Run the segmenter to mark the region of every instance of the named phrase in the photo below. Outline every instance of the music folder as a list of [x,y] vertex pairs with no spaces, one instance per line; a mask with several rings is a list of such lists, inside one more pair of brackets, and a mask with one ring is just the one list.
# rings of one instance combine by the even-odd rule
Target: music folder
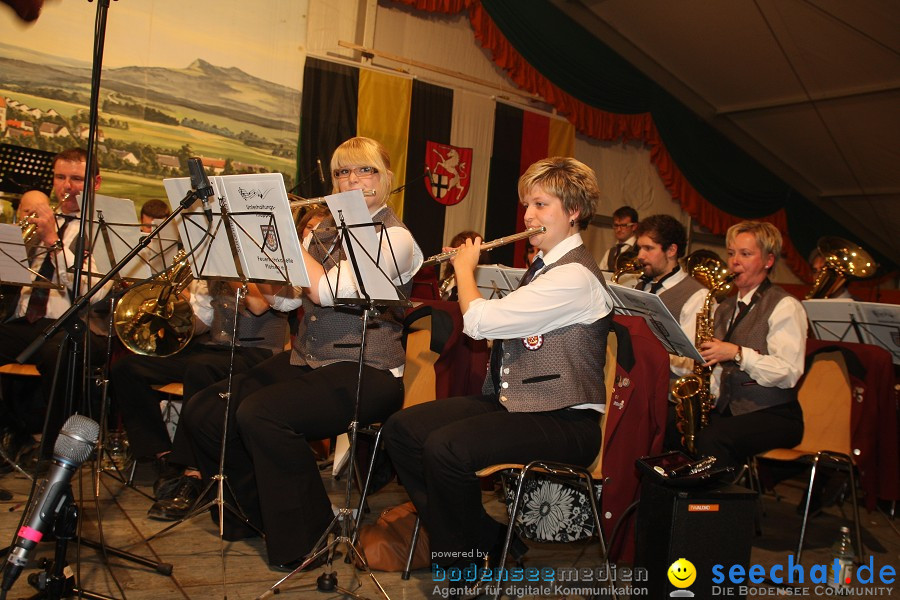
[[694,341],[689,338],[658,295],[609,282],[608,286],[612,294],[616,307],[616,311],[622,314],[633,316],[641,316],[646,320],[650,329],[666,349],[668,353],[692,359],[700,363],[706,362],[694,345]]
[[[190,211],[181,212],[178,226],[183,246],[188,254],[195,277],[260,282],[288,283],[294,286],[309,287],[309,277],[301,254],[300,245],[282,175],[277,173],[211,176],[209,180],[215,196],[210,202],[213,220],[209,221],[197,202]],[[174,207],[191,189],[190,177],[167,179],[163,181],[170,202]],[[230,232],[226,231],[222,211],[223,206],[227,213]]]

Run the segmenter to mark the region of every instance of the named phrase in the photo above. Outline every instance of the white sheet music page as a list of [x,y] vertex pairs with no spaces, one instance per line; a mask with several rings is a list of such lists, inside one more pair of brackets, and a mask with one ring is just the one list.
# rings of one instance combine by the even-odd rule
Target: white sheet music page
[[[349,227],[350,234],[342,241],[344,250],[349,259],[348,244],[353,244],[353,248],[363,279],[365,289],[371,299],[376,300],[396,301],[400,299],[397,290],[393,284],[379,269],[389,272],[393,271],[393,256],[379,248],[379,242],[382,238],[382,226]],[[363,196],[361,190],[354,190],[325,197],[327,204],[338,226],[341,226],[341,216],[347,226],[373,223]],[[378,266],[373,260],[378,258]]]
[[[214,197],[209,200],[212,213],[212,223],[208,222],[198,199],[188,210],[181,212],[176,219],[183,247],[188,254],[193,273],[195,278],[206,278],[213,277],[234,279],[238,277],[231,248],[226,233],[222,227],[221,212],[217,199],[221,196],[217,187],[217,178],[213,177],[209,179],[214,191]],[[190,177],[163,179],[163,182],[171,206],[176,207],[191,189]],[[207,236],[207,230],[211,235]]]
[[[113,197],[95,193],[94,204],[94,237],[91,249],[94,273],[101,276],[106,274],[114,264],[118,263],[131,249],[139,243],[140,237],[144,235],[140,230],[133,200]],[[152,274],[148,264],[136,256],[118,273],[122,278],[139,280],[147,278]],[[112,256],[108,252],[102,232],[99,228],[99,218],[101,214],[106,225]]]
[[14,224],[0,224],[0,281],[5,283],[28,284],[32,282],[33,274],[28,269],[28,262],[24,246],[21,226]]
[[245,276],[252,281],[288,282],[294,286],[308,287],[310,282],[301,253],[299,241],[282,175],[278,173],[263,173],[216,177],[218,189],[224,193],[225,201],[233,220],[233,229],[239,249]]

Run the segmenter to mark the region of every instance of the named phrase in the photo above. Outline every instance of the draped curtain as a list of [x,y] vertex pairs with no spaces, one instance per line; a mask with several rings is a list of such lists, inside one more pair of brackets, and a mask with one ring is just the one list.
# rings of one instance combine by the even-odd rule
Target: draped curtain
[[729,226],[746,218],[772,222],[784,235],[785,264],[798,276],[809,281],[812,277],[805,257],[823,232],[849,238],[853,235],[728,140],[549,2],[508,0],[394,0],[423,11],[454,14],[465,10],[478,41],[519,88],[539,95],[572,122],[578,132],[603,141],[638,141],[650,149],[651,159],[672,198],[700,224],[717,234],[724,234]]

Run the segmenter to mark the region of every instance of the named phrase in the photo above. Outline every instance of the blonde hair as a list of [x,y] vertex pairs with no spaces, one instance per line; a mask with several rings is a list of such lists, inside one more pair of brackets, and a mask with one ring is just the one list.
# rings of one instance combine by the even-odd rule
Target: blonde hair
[[756,238],[757,244],[764,256],[764,257],[771,253],[774,257],[773,267],[781,253],[782,247],[782,236],[776,227],[770,223],[757,221],[743,221],[729,227],[726,233],[726,246],[730,246],[738,235],[744,233],[750,233]]
[[343,142],[333,153],[330,166],[332,178],[333,194],[340,191],[338,181],[334,176],[334,171],[348,166],[370,166],[376,168],[380,177],[378,188],[380,200],[387,202],[391,189],[393,173],[390,169],[390,157],[387,151],[381,143],[373,139],[365,137],[354,137]]
[[518,191],[520,202],[534,187],[539,187],[545,192],[560,199],[566,212],[579,211],[578,222],[579,227],[582,231],[587,228],[594,214],[596,204],[600,196],[599,186],[594,171],[588,166],[573,158],[567,157],[551,157],[534,162],[518,180]]

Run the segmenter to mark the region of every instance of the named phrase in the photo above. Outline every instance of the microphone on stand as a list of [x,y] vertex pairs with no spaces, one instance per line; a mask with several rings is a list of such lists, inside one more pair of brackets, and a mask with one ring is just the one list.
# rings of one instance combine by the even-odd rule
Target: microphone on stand
[[66,499],[71,478],[85,460],[91,455],[99,435],[99,424],[91,419],[82,415],[73,415],[64,423],[54,446],[53,462],[46,476],[39,481],[32,497],[33,502],[29,505],[15,543],[9,555],[2,581],[2,591],[9,591],[27,563],[31,552],[47,532],[52,530],[54,522]]
[[421,175],[417,175],[410,178],[402,185],[390,191],[389,195],[392,195],[398,193],[407,187],[408,185],[417,180],[427,177],[430,179],[431,175],[431,170],[426,166],[424,171]]
[[204,214],[206,215],[207,221],[211,223],[212,219],[212,210],[209,204],[209,197],[213,195],[213,190],[211,186],[207,175],[204,169],[200,158],[195,157],[187,159],[192,187],[201,200]]

